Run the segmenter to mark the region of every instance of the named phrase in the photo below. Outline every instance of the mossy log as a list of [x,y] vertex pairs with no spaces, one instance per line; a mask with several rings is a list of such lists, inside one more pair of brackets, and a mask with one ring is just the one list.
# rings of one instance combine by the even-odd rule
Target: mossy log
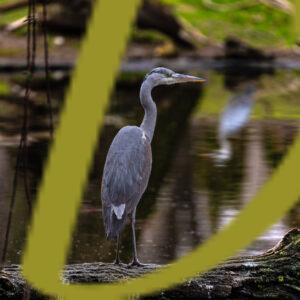
[[[219,266],[203,275],[191,279],[175,288],[147,297],[149,299],[300,299],[300,229],[293,229],[285,235],[281,241],[274,247],[262,255],[232,258]],[[130,279],[163,267],[156,265],[148,265],[144,267],[135,268],[128,268],[126,265],[118,266],[112,264],[98,263],[86,263],[84,264],[68,265],[64,271],[63,278],[66,283],[107,283]],[[25,290],[28,294],[28,288],[24,280],[20,275],[20,270],[19,266],[11,266],[3,269],[0,275],[0,299],[21,299]],[[31,299],[42,299],[43,297],[34,291],[30,291]]]

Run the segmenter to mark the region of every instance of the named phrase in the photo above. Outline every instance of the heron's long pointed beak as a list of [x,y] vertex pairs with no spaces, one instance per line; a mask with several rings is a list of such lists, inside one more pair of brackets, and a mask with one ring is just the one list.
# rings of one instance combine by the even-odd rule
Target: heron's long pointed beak
[[189,75],[182,74],[176,73],[171,77],[173,77],[176,83],[194,82],[199,82],[199,83],[207,81],[203,78],[197,77]]

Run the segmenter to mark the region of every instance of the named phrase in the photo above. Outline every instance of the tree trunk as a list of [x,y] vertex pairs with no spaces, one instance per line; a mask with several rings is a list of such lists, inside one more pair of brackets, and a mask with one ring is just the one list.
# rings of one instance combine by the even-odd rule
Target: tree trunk
[[[238,257],[232,259],[201,276],[198,276],[179,286],[171,290],[162,292],[156,295],[148,296],[148,299],[223,299],[300,299],[300,229],[293,229],[285,235],[281,241],[272,249],[259,256]],[[105,283],[137,277],[162,267],[157,265],[148,265],[144,267],[136,268],[129,268],[124,265],[120,266],[116,266],[112,264],[98,263],[86,263],[66,266],[63,277],[66,283]],[[25,281],[20,275],[20,267],[15,265],[3,269],[0,274],[0,299],[21,299],[24,291],[27,289]],[[44,298],[33,291],[31,293],[32,299],[40,299]]]

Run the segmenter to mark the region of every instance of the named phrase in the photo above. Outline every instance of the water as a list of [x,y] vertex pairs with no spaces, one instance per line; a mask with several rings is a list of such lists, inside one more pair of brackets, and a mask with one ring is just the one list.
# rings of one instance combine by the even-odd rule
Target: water
[[[148,188],[137,210],[137,238],[140,261],[155,263],[167,263],[186,254],[230,222],[251,199],[276,168],[287,153],[298,132],[300,111],[300,72],[286,70],[261,74],[242,72],[237,73],[209,71],[199,74],[208,78],[208,82],[203,88],[193,85],[178,86],[156,89],[154,94],[158,107],[158,121],[153,142],[153,169]],[[137,124],[141,121],[143,113],[138,101],[138,81],[130,85],[118,84],[112,98],[111,106],[106,115],[104,128],[101,134],[78,218],[68,262],[72,263],[102,261],[109,262],[114,259],[114,243],[105,240],[101,214],[100,195],[101,176],[107,150],[114,136],[121,127],[128,124]],[[16,201],[13,206],[10,230],[6,231],[9,216],[14,169],[17,152],[18,138],[16,134],[20,125],[21,106],[3,100],[4,96],[0,96],[0,252],[2,257],[7,232],[7,249],[4,260],[8,263],[16,263],[20,261],[29,221],[29,211],[23,182],[24,168],[20,170]],[[40,108],[43,117],[31,116],[31,124],[28,166],[27,174],[30,193],[33,199],[41,178],[49,144],[49,138],[45,131],[47,120],[45,112]],[[300,225],[300,204],[247,248],[238,254],[258,254],[274,246],[289,229]],[[124,232],[122,239],[121,258],[125,261],[130,261],[131,239],[129,225]],[[19,89],[11,78],[1,76],[2,88],[14,92]],[[64,84],[56,90],[54,106],[59,110],[65,87]],[[34,94],[36,107],[41,107],[42,91],[37,89]],[[79,142],[85,126],[77,133]]]

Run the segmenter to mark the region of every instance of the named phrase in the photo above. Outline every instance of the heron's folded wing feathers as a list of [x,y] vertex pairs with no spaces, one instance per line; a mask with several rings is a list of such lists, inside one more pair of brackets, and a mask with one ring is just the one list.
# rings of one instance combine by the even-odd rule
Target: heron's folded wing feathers
[[108,153],[104,169],[102,184],[102,202],[115,206],[119,206],[124,203],[126,206],[134,204],[133,202],[138,201],[147,186],[151,168],[151,149],[149,141],[144,136],[142,131],[138,127],[133,127],[119,132],[112,144]]

